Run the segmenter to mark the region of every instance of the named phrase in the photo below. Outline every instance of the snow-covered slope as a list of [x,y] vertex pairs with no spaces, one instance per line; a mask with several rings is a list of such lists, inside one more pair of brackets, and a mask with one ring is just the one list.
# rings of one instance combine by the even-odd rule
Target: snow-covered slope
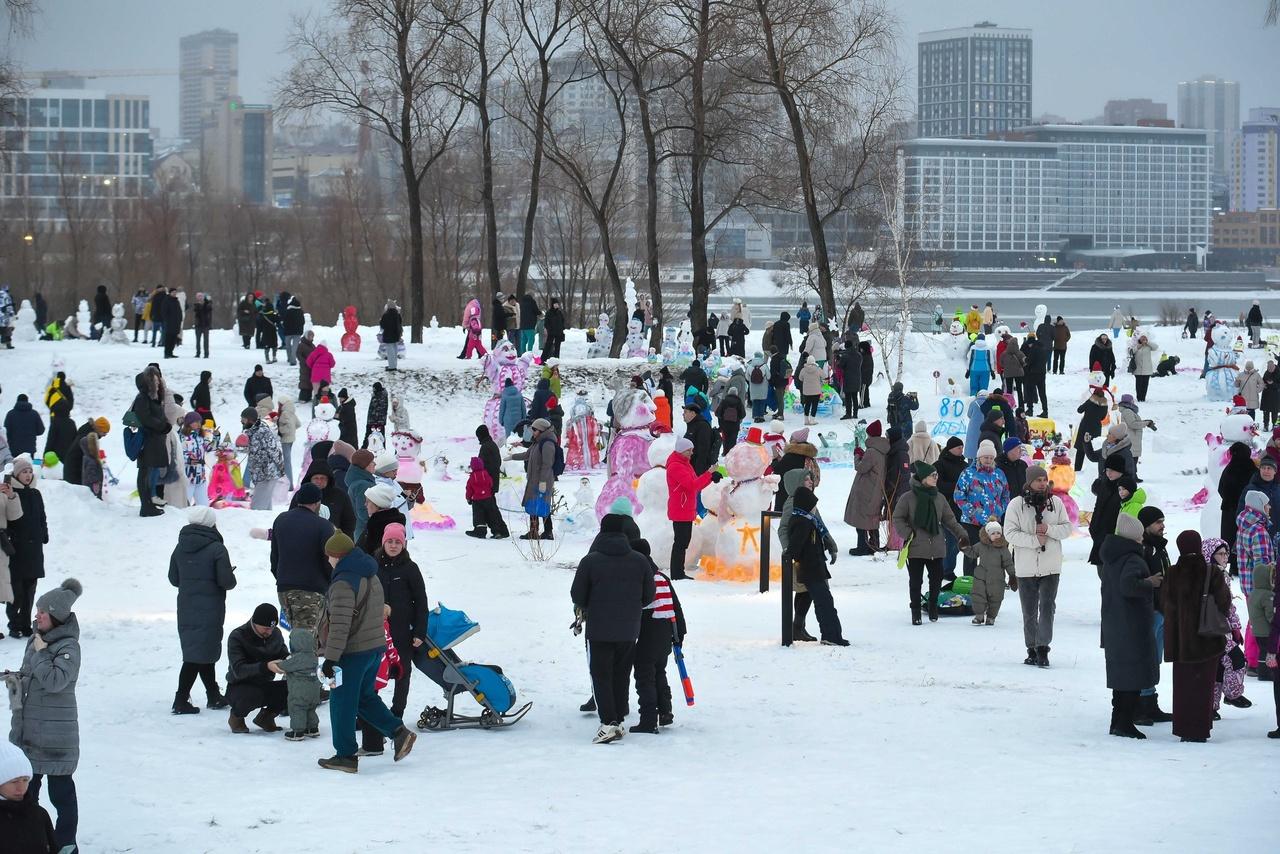
[[[595,723],[576,709],[590,692],[583,646],[569,631],[571,571],[591,535],[570,533],[548,563],[526,562],[511,542],[477,542],[462,535],[470,520],[459,469],[471,455],[485,389],[477,363],[456,362],[461,333],[427,329],[427,344],[412,345],[391,388],[407,397],[414,425],[427,435],[424,456],[447,455],[454,480],[428,482],[428,498],[460,522],[454,530],[420,534],[409,548],[426,575],[429,597],[466,610],[484,629],[459,649],[467,658],[500,664],[534,710],[511,731],[423,734],[408,760],[364,759],[357,777],[323,772],[314,761],[332,752],[322,710],[323,740],[288,744],[278,735],[233,736],[221,712],[174,718],[169,715],[180,657],[166,568],[183,515],[141,520],[126,498],[134,477],[121,449],[119,422],[134,393],[133,375],[161,350],[83,342],[33,343],[0,354],[4,411],[20,391],[38,402],[57,357],[76,386],[76,422],[102,414],[117,425],[105,445],[121,484],[103,505],[63,483],[43,482],[52,531],[43,590],[72,574],[86,590],[78,604],[84,664],[79,685],[82,757],[78,774],[82,845],[89,851],[450,851],[659,851],[870,850],[1044,851],[1260,849],[1274,834],[1260,809],[1276,797],[1270,687],[1248,680],[1251,711],[1226,707],[1208,745],[1179,744],[1166,726],[1149,729],[1145,743],[1108,737],[1109,698],[1098,641],[1098,584],[1083,533],[1068,543],[1050,670],[1025,667],[1017,595],[1007,598],[998,627],[976,629],[965,618],[910,626],[905,575],[889,560],[840,558],[833,568],[835,600],[852,647],[778,646],[779,594],[761,595],[750,585],[692,582],[679,587],[690,629],[686,652],[698,706],[676,708],[676,725],[658,736],[630,735],[618,746],[591,746]],[[1194,371],[1155,381],[1143,413],[1160,427],[1146,436],[1141,471],[1150,500],[1166,509],[1172,534],[1195,524],[1199,513],[1185,506],[1201,477],[1178,472],[1205,465],[1204,433],[1214,430],[1221,404],[1207,402]],[[274,595],[266,544],[248,537],[249,528],[268,525],[270,514],[227,509],[218,518],[239,577],[228,601],[228,631]],[[172,388],[187,396],[203,368],[215,372],[215,414],[231,424],[243,406],[242,385],[260,354],[242,350],[231,332],[216,332],[212,359],[194,360],[190,343],[162,368]],[[931,371],[962,380],[940,342],[915,340],[907,363],[906,386],[920,391],[922,417],[935,422],[939,401]],[[1092,334],[1076,329],[1066,377],[1050,377],[1051,412],[1070,424],[1086,389],[1085,353]],[[363,424],[370,382],[387,378],[369,346],[360,354],[339,354],[334,386],[353,389]],[[826,466],[819,500],[843,547],[854,535],[840,520],[853,469]],[[565,393],[586,383],[585,342],[579,331],[564,348]],[[1154,337],[1190,367],[1198,367],[1203,346],[1160,328]],[[629,373],[629,366],[590,362],[593,397],[603,415],[602,373]],[[407,724],[440,692],[417,674]],[[267,369],[278,390],[294,390],[296,372],[282,358]],[[0,667],[17,667],[23,643],[0,640]],[[873,389],[874,417],[883,417],[886,383]],[[848,437],[848,423],[824,418],[822,428]],[[1166,665],[1161,689],[1168,708],[1172,675]]]

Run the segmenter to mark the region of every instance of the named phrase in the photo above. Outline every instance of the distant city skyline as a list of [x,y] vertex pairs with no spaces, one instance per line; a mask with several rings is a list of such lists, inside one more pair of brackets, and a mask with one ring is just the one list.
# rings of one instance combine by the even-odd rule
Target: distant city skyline
[[[1280,28],[1262,28],[1266,2],[1247,0],[1225,4],[1214,0],[1077,0],[1066,15],[1059,4],[1029,4],[1019,0],[957,0],[944,6],[930,0],[898,0],[889,4],[901,23],[899,51],[904,70],[904,101],[914,111],[917,43],[920,32],[968,26],[987,19],[1003,27],[1032,29],[1035,68],[1031,114],[1055,113],[1080,122],[1100,115],[1108,99],[1144,98],[1175,105],[1178,83],[1209,74],[1240,82],[1242,113],[1250,107],[1280,103]],[[239,94],[250,102],[274,102],[276,82],[289,67],[285,46],[293,15],[326,13],[329,0],[225,0],[217,5],[189,0],[115,0],[111,3],[45,3],[31,39],[15,42],[11,48],[27,70],[92,70],[122,68],[178,68],[180,37],[220,26],[239,34]],[[155,78],[114,78],[88,84],[114,93],[150,95],[152,122],[167,137],[179,134],[178,78]]]

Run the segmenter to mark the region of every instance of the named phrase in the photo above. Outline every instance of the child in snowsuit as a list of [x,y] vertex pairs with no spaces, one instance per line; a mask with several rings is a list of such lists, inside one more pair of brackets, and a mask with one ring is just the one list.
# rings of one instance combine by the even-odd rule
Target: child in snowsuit
[[1249,626],[1260,653],[1256,673],[1260,681],[1269,681],[1271,677],[1270,670],[1263,661],[1268,644],[1275,611],[1273,571],[1256,571],[1253,580],[1253,590],[1247,595]]
[[971,602],[974,613],[973,624],[993,626],[1003,601],[1006,587],[1016,591],[1017,583],[1012,556],[1008,542],[1004,539],[1002,525],[997,521],[991,520],[979,532],[979,541],[963,551],[967,556],[976,559],[977,563],[974,574]]
[[667,726],[673,723],[672,693],[666,675],[667,663],[675,642],[682,643],[686,632],[684,613],[669,577],[658,569],[651,558],[647,541],[638,539],[632,547],[648,558],[654,574],[655,594],[653,601],[647,604],[642,612],[640,633],[635,646],[634,674],[640,717],[639,723],[629,729],[633,733],[658,733],[658,725]]
[[207,486],[207,466],[206,457],[213,443],[203,434],[201,417],[198,413],[193,412],[186,414],[181,430],[181,444],[184,468],[188,486],[188,502],[193,505],[208,505],[209,501]]
[[79,440],[82,452],[81,471],[81,484],[89,488],[96,497],[103,499],[103,470],[99,445],[99,436],[97,432],[91,431]]
[[492,539],[503,539],[509,537],[509,530],[498,508],[492,478],[479,457],[473,457],[470,462],[470,473],[465,489],[466,500],[472,507],[473,529],[465,532],[468,536],[483,539],[492,529]]
[[290,728],[285,734],[285,738],[292,741],[299,741],[309,736],[318,736],[318,716],[316,711],[320,703],[322,687],[317,675],[318,661],[315,636],[309,629],[295,628],[290,632],[290,655],[279,664],[285,674],[288,690],[288,710],[290,718]]
[[[1220,661],[1214,692],[1213,711],[1218,711],[1223,698],[1230,705],[1245,709],[1253,705],[1244,696],[1246,661],[1243,648],[1244,638],[1233,595],[1227,619],[1232,633],[1226,637],[1225,649]],[[1228,590],[1231,591],[1231,578],[1228,565],[1230,552],[1228,544],[1219,538],[1206,538],[1202,545],[1202,554],[1211,572],[1216,571],[1221,573]]]

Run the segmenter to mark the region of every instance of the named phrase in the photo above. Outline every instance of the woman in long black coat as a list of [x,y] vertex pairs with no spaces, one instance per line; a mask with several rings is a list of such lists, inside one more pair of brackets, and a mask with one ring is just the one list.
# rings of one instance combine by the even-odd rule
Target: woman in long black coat
[[50,410],[50,420],[46,438],[44,453],[53,452],[62,460],[67,448],[76,440],[76,426],[70,415],[73,404],[72,399],[65,396],[53,404]]
[[862,357],[861,369],[862,389],[862,408],[870,407],[870,387],[874,380],[875,367],[872,346],[869,341],[861,341],[858,346]]
[[15,553],[10,557],[8,570],[15,599],[6,608],[10,634],[16,637],[32,634],[32,611],[38,579],[45,577],[43,548],[49,541],[47,518],[42,495],[34,484],[34,471],[31,463],[25,458],[20,458],[13,463],[13,477],[11,486],[20,503],[22,516],[7,523],[8,534]]
[[1154,591],[1164,579],[1159,575],[1151,575],[1142,551],[1143,526],[1136,518],[1128,514],[1121,514],[1115,534],[1108,535],[1102,546],[1101,602],[1101,645],[1105,652],[1107,687],[1113,691],[1113,708],[1110,731],[1112,735],[1141,739],[1146,738],[1133,724],[1140,691],[1156,683],[1158,676],[1158,662],[1154,631]]
[[200,711],[188,701],[197,674],[206,689],[208,709],[226,708],[226,704],[216,680],[215,666],[222,655],[226,592],[236,586],[236,580],[227,550],[217,529],[215,512],[208,507],[194,507],[188,513],[189,523],[181,529],[170,563],[168,577],[171,584],[177,588],[177,627],[183,655],[183,661],[172,710],[173,714],[194,714]]
[[1252,461],[1250,449],[1244,443],[1236,442],[1229,447],[1229,461],[1223,470],[1218,483],[1218,493],[1221,499],[1220,537],[1229,544],[1233,567],[1235,559],[1235,548],[1237,529],[1236,522],[1240,498],[1257,469]]

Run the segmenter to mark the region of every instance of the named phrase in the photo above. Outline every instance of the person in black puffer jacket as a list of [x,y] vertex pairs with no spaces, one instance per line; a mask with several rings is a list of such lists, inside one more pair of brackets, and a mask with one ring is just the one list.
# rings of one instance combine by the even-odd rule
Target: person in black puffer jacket
[[140,517],[162,516],[164,511],[153,504],[152,499],[155,488],[152,478],[153,470],[167,467],[169,463],[168,442],[167,435],[175,426],[166,418],[162,399],[163,385],[158,371],[150,367],[145,371],[137,374],[134,381],[138,391],[130,410],[144,433],[142,448],[137,460],[138,470],[136,485],[141,504]]
[[[969,461],[964,457],[964,439],[958,436],[952,436],[945,445],[943,451],[934,465],[938,472],[938,491],[947,501],[957,519],[961,518],[961,512],[954,500],[954,491],[961,475],[969,465]],[[959,553],[958,542],[944,526],[943,531],[946,539],[947,551],[943,564],[944,578],[949,580],[954,579],[956,562]]]
[[[328,460],[313,459],[303,479],[303,483],[312,483],[321,489],[322,503],[328,510],[328,520],[334,527],[350,536],[354,533],[356,520],[349,496],[338,484]],[[300,490],[291,499],[290,508],[297,507]]]
[[21,749],[7,741],[0,740],[0,837],[4,842],[4,850],[13,854],[56,854],[59,850],[50,817],[29,788],[33,775],[31,764]]
[[16,456],[26,453],[35,458],[37,438],[45,433],[45,425],[25,394],[19,394],[11,411],[4,418],[4,430],[7,437],[11,455]]
[[695,473],[701,474],[709,470],[715,463],[718,457],[719,444],[715,440],[713,429],[710,424],[702,415],[702,409],[696,404],[687,404],[682,411],[686,427],[684,437],[693,442],[694,448],[691,460]]

